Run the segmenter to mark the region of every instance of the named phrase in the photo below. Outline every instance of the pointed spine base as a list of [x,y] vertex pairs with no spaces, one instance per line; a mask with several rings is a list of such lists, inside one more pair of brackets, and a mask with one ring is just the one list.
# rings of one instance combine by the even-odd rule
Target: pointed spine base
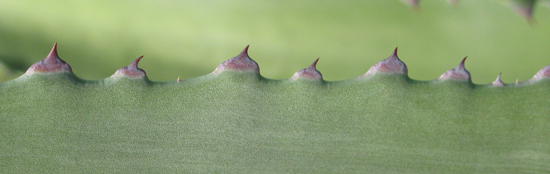
[[492,83],[493,86],[504,86],[505,85],[501,79],[501,73],[496,77],[498,78],[494,81]]
[[51,51],[46,58],[34,64],[28,69],[24,75],[29,75],[35,73],[48,73],[67,72],[72,73],[72,69],[71,69],[70,65],[61,59],[59,57],[57,53],[57,43],[55,43]]
[[240,71],[238,72],[247,71],[251,71],[259,73],[259,67],[257,63],[248,56],[248,50],[249,46],[246,46],[244,50],[238,55],[235,57],[225,61],[216,68],[213,73],[220,73],[220,72],[228,70],[233,71]]
[[144,70],[139,68],[138,69],[138,65],[139,61],[145,56],[141,56],[135,60],[129,65],[126,67],[121,68],[116,71],[111,77],[120,77],[122,76],[127,77],[138,78],[142,77],[146,77],[146,74]]
[[300,79],[317,80],[322,80],[322,74],[316,69],[316,65],[319,59],[319,58],[313,62],[309,67],[301,70],[295,73],[291,78],[292,79]]
[[377,63],[370,68],[363,76],[364,77],[372,75],[378,73],[400,73],[406,75],[408,74],[408,72],[406,64],[399,59],[397,55],[397,48],[396,48],[391,56]]
[[536,81],[540,80],[544,78],[550,78],[550,65],[549,65],[545,67],[536,73],[533,78],[532,78],[528,81]]
[[445,79],[460,80],[471,81],[471,77],[470,74],[465,68],[464,64],[467,57],[465,57],[457,67],[453,69],[449,70],[439,77],[438,80],[447,80]]

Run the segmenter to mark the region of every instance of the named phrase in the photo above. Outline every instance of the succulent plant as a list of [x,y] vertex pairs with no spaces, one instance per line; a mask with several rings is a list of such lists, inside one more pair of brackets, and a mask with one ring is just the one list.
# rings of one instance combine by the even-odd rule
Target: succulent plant
[[70,66],[58,57],[56,44],[45,59],[31,66],[23,76],[0,84],[0,162],[1,173],[117,173],[124,172],[167,173],[391,173],[548,173],[550,161],[550,103],[550,66],[543,68],[531,80],[505,85],[499,77],[491,84],[473,84],[465,66],[465,57],[457,67],[446,72],[440,78],[429,81],[410,80],[406,65],[397,57],[397,48],[391,56],[374,65],[362,76],[344,81],[325,81],[316,69],[317,61],[288,79],[278,80],[269,79],[259,74],[259,65],[248,56],[248,45],[239,55],[224,62],[211,73],[200,77],[163,82],[150,81],[144,70],[138,68],[140,57],[126,67],[119,69],[110,77],[100,80],[84,80],[73,74]]
[[[150,81],[145,71],[137,66],[143,55],[103,80],[87,80],[74,75],[71,66],[58,57],[56,43],[45,59],[34,64],[20,77],[0,84],[0,173],[239,173],[548,173],[550,169],[550,116],[550,66],[544,67],[528,80],[505,84],[499,74],[494,82],[487,84],[473,84],[470,74],[465,67],[466,57],[454,68],[444,73],[437,79],[426,81],[409,78],[407,65],[398,58],[397,47],[389,57],[375,64],[362,75],[356,78],[338,81],[326,81],[316,66],[323,63],[323,58],[314,60],[312,64],[286,79],[271,79],[260,74],[259,65],[248,56],[248,45],[239,55],[222,63],[209,74],[193,78],[174,77],[172,81]],[[512,0],[511,7],[532,23],[533,8],[542,0]],[[403,0],[419,11],[418,0]],[[18,69],[22,67],[20,62],[12,63],[6,67]],[[0,81],[4,65],[0,61]],[[3,3],[4,10],[12,7]],[[450,0],[453,5],[459,0]]]

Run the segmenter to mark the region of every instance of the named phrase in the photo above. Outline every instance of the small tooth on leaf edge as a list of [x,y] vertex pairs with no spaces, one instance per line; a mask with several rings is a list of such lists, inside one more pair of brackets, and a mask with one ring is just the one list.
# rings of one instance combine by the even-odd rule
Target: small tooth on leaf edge
[[34,73],[47,73],[64,72],[68,72],[72,73],[72,69],[71,69],[70,65],[61,59],[59,57],[57,53],[57,43],[55,43],[52,49],[46,58],[34,64],[26,71],[25,75],[31,74]]
[[393,53],[390,57],[389,57],[377,63],[370,68],[363,76],[368,76],[379,72],[384,73],[401,73],[407,75],[408,72],[406,64],[399,59],[397,55],[397,49],[396,47]]
[[112,77],[124,76],[129,77],[135,77],[133,78],[140,77],[146,77],[146,74],[144,70],[137,67],[139,62],[144,56],[140,56],[129,65],[126,67],[121,68],[116,71],[115,74],[112,75]]
[[464,80],[471,81],[471,77],[470,74],[465,68],[464,64],[467,57],[465,57],[457,67],[453,69],[449,70],[439,77],[438,80],[452,79],[455,80]]
[[238,55],[237,56],[225,61],[216,68],[213,73],[218,73],[226,70],[237,71],[253,71],[259,73],[259,68],[257,63],[248,56],[248,50],[249,46],[250,45],[246,46],[244,50]]
[[500,73],[497,77],[495,81],[492,82],[492,85],[495,86],[504,86],[504,84],[502,80],[501,79],[501,74],[503,73]]
[[532,79],[529,81],[534,81],[539,80],[545,78],[549,78],[550,76],[550,65],[549,65],[545,67],[536,73]]
[[320,58],[318,58],[308,67],[297,72],[290,78],[293,79],[298,79],[300,78],[312,80],[322,80],[322,74],[316,69],[316,65],[319,59]]

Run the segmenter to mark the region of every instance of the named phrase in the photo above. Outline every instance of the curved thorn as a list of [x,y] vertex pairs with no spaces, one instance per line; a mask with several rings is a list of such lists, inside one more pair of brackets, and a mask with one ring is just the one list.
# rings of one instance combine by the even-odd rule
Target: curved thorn
[[499,73],[499,75],[498,75],[496,80],[493,82],[492,83],[493,86],[504,86],[504,84],[502,80],[501,79],[501,74],[503,73]]
[[180,77],[179,75],[176,81],[178,82],[182,81],[180,79]]
[[59,59],[59,57],[57,51],[57,42],[56,42],[48,55],[45,59],[48,60]]
[[519,83],[519,78],[517,78],[515,84],[518,85]]
[[310,80],[322,80],[322,74],[316,69],[316,65],[319,60],[319,58],[318,58],[308,67],[297,72],[290,78],[293,79],[297,79],[302,78]]
[[259,67],[257,63],[248,56],[248,51],[249,45],[247,45],[239,55],[230,59],[225,61],[216,68],[213,73],[218,73],[226,70],[237,71],[253,71],[259,73]]
[[142,77],[146,77],[146,72],[142,69],[138,68],[138,65],[139,61],[144,57],[143,55],[139,57],[126,67],[121,68],[116,71],[112,76],[113,77],[123,76],[135,78]]
[[408,72],[407,67],[405,63],[401,61],[397,55],[397,51],[398,49],[397,46],[391,56],[377,63],[370,68],[369,69],[363,76],[369,76],[378,73],[401,73],[407,75]]
[[465,66],[463,65],[465,65],[465,61],[467,58],[467,56],[464,58],[463,59],[460,63],[457,68],[459,67],[461,70],[465,70]]
[[464,80],[471,81],[471,77],[468,71],[466,70],[464,65],[467,58],[467,55],[460,63],[458,66],[453,69],[449,70],[439,77],[437,80],[453,79],[454,80]]
[[318,63],[319,59],[318,57],[308,68],[309,69],[316,70],[316,64]]
[[36,72],[43,73],[65,72],[67,72],[72,73],[72,69],[69,64],[66,63],[66,62],[59,58],[57,51],[57,43],[55,43],[53,47],[49,53],[46,57],[46,58],[34,64],[26,71],[25,75],[31,74]]
[[242,56],[247,56],[248,58],[248,50],[250,45],[247,45],[239,55]]
[[140,60],[145,56],[143,55],[139,57],[131,63],[128,67],[130,69],[138,69],[138,64]]

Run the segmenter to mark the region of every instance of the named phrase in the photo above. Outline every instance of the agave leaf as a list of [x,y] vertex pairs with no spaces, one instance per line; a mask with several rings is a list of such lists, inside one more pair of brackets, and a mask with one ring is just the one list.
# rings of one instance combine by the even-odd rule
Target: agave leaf
[[54,48],[46,59],[34,65],[22,77],[0,84],[0,157],[2,173],[197,173],[547,173],[550,169],[550,125],[550,66],[542,69],[531,80],[515,84],[473,84],[464,64],[464,60],[437,80],[419,81],[408,78],[405,64],[394,54],[374,66],[364,75],[354,79],[339,81],[324,81],[315,68],[317,61],[290,79],[278,80],[267,79],[259,74],[259,66],[247,55],[247,48],[237,56],[221,64],[214,72],[197,78],[163,82],[150,81],[137,64],[141,57],[109,78],[93,81],[80,79],[70,71],[70,66],[60,59]]

